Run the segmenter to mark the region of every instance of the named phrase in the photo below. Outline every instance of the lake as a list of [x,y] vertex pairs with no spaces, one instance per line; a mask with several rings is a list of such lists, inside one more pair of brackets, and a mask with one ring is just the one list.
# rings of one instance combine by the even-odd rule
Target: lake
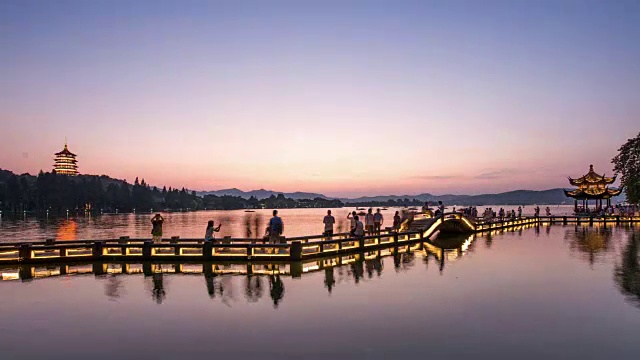
[[[68,275],[59,275],[61,266],[39,266],[29,270],[35,278],[20,281],[20,268],[8,267],[0,270],[5,281],[0,281],[0,350],[2,359],[109,359],[132,358],[191,359],[208,357],[241,359],[324,358],[389,359],[415,357],[438,359],[632,359],[640,358],[640,267],[638,263],[640,225],[598,226],[558,224],[472,236],[438,238],[418,250],[383,256],[375,252],[341,259],[305,264],[305,273],[295,279],[288,274],[290,264],[252,264],[253,275],[246,275],[247,264],[147,264],[154,274],[144,274],[144,264],[101,264],[109,275],[94,275],[95,264],[62,265]],[[128,235],[136,236],[149,216],[124,215],[129,224],[110,231],[107,225],[91,230],[80,218],[73,234],[78,237]],[[172,228],[182,217],[210,217],[214,212],[167,215]],[[314,219],[308,229],[316,229],[321,210],[301,211]],[[200,229],[189,234],[187,225],[175,225],[182,236],[200,236]],[[45,226],[38,231],[36,227],[29,236],[48,231]],[[174,273],[179,266],[183,273]]]
[[[84,240],[111,239],[127,236],[134,238],[151,238],[150,214],[110,214],[106,215],[63,218],[41,218],[27,217],[20,219],[10,219],[6,217],[0,220],[0,242],[29,241],[42,241],[46,239],[67,240]],[[231,236],[236,238],[245,237],[262,237],[273,210],[261,209],[250,213],[243,210],[221,211],[207,211],[163,213],[165,220],[163,237],[179,236],[183,238],[204,238],[207,220],[214,220],[216,224],[222,224],[221,230],[216,237]],[[322,234],[324,227],[322,221],[328,209],[282,209],[278,211],[285,224],[284,235],[289,237]],[[347,232],[349,223],[345,216],[356,208],[331,209],[336,220],[335,228],[336,232]],[[573,206],[550,206],[553,215],[572,215]],[[382,211],[386,225],[391,226],[395,211],[401,210],[401,208],[390,208]],[[533,215],[535,205],[525,206],[523,215]],[[494,205],[490,207],[497,211],[500,207],[510,210],[518,207]],[[544,205],[541,205],[541,213],[544,214]],[[446,211],[453,210],[449,206]],[[477,209],[482,211],[484,207]]]

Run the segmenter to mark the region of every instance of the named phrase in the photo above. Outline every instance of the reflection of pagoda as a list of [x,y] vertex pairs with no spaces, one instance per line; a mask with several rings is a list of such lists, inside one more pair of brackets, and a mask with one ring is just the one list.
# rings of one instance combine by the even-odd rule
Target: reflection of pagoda
[[584,256],[589,262],[592,265],[600,258],[612,250],[611,247],[611,231],[604,228],[589,228],[583,227],[579,228],[576,226],[575,232],[567,232],[564,237],[569,240],[569,244],[572,250],[577,250],[579,254]]
[[78,169],[77,164],[76,155],[70,152],[67,145],[65,140],[64,149],[60,152],[56,153],[55,156],[54,171],[58,174],[69,175],[73,176],[78,174]]
[[593,165],[590,165],[590,169],[587,174],[577,179],[573,179],[569,177],[570,184],[579,188],[570,191],[564,190],[566,196],[571,197],[575,199],[575,208],[578,213],[578,199],[583,201],[582,211],[588,211],[588,200],[595,200],[596,209],[602,208],[602,201],[604,198],[607,202],[607,206],[611,205],[611,197],[619,195],[622,191],[622,188],[619,189],[609,188],[608,185],[613,183],[616,179],[616,177],[611,178],[595,173],[593,169]]

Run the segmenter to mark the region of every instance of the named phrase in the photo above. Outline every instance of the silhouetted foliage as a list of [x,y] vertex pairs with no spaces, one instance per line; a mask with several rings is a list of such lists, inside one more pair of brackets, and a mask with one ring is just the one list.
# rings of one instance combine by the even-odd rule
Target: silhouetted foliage
[[137,177],[133,185],[121,180],[113,179],[106,176],[82,175],[72,177],[53,173],[40,172],[37,177],[27,174],[17,175],[9,171],[0,170],[0,209],[8,213],[20,213],[24,211],[42,213],[48,211],[53,214],[64,214],[68,210],[72,212],[79,212],[88,211],[94,213],[107,212],[130,212],[134,210],[142,212],[147,212],[153,210],[197,210],[203,208],[203,203],[201,198],[184,190],[161,191],[156,187],[151,187],[143,180],[139,181]]
[[203,197],[204,208],[209,209],[224,210],[243,209],[257,209],[262,208],[273,209],[296,208],[339,208],[345,205],[339,200],[335,199],[331,200],[318,197],[314,199],[305,199],[295,200],[290,198],[286,198],[282,193],[277,196],[273,195],[263,200],[259,200],[253,196],[247,199],[237,196],[223,195],[225,196],[207,195]]
[[640,263],[639,259],[640,239],[637,238],[636,234],[632,234],[622,254],[621,264],[616,267],[614,275],[614,278],[622,294],[624,294],[629,302],[640,308]]
[[640,133],[634,138],[630,139],[618,149],[619,153],[611,160],[614,165],[614,171],[621,174],[621,183],[624,187],[625,192],[628,202],[633,203],[640,203]]

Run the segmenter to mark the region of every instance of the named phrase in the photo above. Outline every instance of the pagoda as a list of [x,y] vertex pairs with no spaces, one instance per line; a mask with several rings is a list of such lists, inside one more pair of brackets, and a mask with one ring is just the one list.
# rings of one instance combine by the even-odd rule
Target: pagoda
[[78,168],[77,164],[76,155],[69,151],[66,141],[65,142],[64,149],[61,151],[55,154],[54,172],[58,174],[67,175],[73,176],[78,175]]
[[[613,178],[597,174],[593,169],[593,165],[590,165],[589,173],[577,179],[569,178],[570,185],[577,186],[577,189],[571,190],[564,190],[566,196],[571,197],[575,199],[575,213],[589,212],[588,203],[589,200],[595,200],[595,210],[599,210],[602,209],[602,199],[606,200],[606,205],[611,207],[611,198],[620,195],[622,191],[622,188],[618,189],[607,187],[616,180],[616,176],[612,177]],[[582,200],[583,204],[581,209],[578,208],[578,200]]]

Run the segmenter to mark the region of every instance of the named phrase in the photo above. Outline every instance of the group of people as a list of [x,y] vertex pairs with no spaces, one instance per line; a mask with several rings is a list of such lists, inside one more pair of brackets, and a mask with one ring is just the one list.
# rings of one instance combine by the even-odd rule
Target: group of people
[[614,216],[629,217],[640,216],[640,206],[636,205],[624,205],[619,204],[612,206],[607,206],[603,207],[599,206],[592,209],[589,208],[577,207],[574,210],[575,213],[584,215],[586,214],[596,216]]
[[[354,211],[347,214],[347,218],[350,222],[350,235],[356,237],[361,237],[365,236],[365,233],[369,235],[380,234],[384,222],[384,218],[381,212],[381,209],[377,209],[375,213],[373,213],[373,209],[370,208],[364,217],[365,222],[364,223],[360,220],[360,216]],[[332,214],[331,210],[328,210],[326,215],[323,220],[324,226],[324,230],[323,235],[329,238],[333,235],[334,231],[335,218]],[[396,212],[394,219],[394,229],[399,225],[400,219],[399,212]]]

